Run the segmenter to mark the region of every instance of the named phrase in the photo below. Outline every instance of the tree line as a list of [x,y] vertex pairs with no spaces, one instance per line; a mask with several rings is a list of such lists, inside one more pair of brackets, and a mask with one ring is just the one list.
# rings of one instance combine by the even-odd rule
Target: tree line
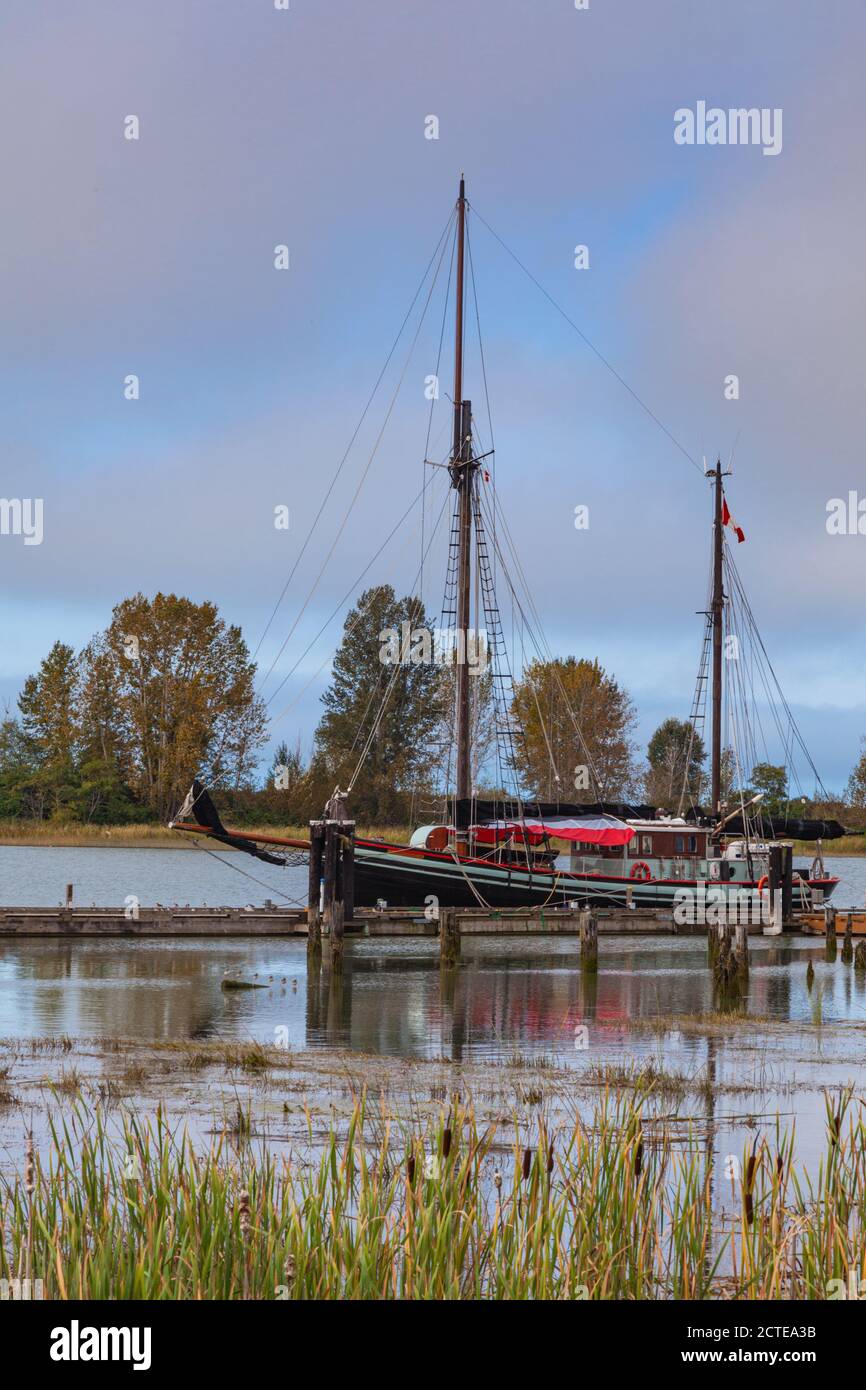
[[[214,604],[161,593],[150,600],[140,593],[116,605],[109,625],[78,652],[58,640],[0,723],[0,818],[93,824],[166,821],[174,815],[195,775],[215,789],[236,823],[297,824],[319,814],[334,787],[351,788],[351,813],[364,825],[407,825],[441,817],[443,789],[453,782],[454,654],[414,661],[409,643],[394,660],[394,637],[432,628],[422,603],[381,584],[366,591],[347,616],[309,756],[304,758],[300,741],[282,743],[266,767],[262,761],[268,730],[267,710],[255,687],[256,670],[239,628],[225,623]],[[503,740],[512,749],[524,795],[548,801],[644,800],[671,811],[709,801],[706,748],[687,720],[667,718],[655,731],[642,758],[635,739],[636,709],[626,689],[595,660],[570,656],[528,664],[507,703],[492,671],[478,665],[470,682],[474,787],[482,798],[510,790],[509,769],[498,759]],[[747,772],[736,768],[732,751],[725,750],[722,770],[723,800],[763,793],[762,805],[772,813],[843,815],[852,826],[866,824],[866,754],[864,748],[844,794],[823,804],[790,795],[785,768],[761,762]]]

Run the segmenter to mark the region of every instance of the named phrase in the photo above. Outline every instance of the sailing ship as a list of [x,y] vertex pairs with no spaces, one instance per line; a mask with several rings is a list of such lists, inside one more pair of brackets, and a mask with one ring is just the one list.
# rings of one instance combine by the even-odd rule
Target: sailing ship
[[[475,580],[477,626],[480,591],[493,667],[503,667],[504,648],[479,491],[485,457],[475,447],[471,402],[464,397],[464,318],[466,291],[466,190],[462,177],[456,206],[453,428],[448,470],[454,494],[450,557],[451,594],[449,616],[455,628],[454,701],[454,785],[445,820],[416,828],[407,844],[360,837],[355,839],[354,896],[356,905],[421,907],[432,900],[442,906],[499,908],[621,905],[672,908],[686,896],[711,889],[725,897],[752,895],[760,905],[770,877],[770,843],[780,837],[817,842],[818,852],[810,865],[794,866],[792,907],[802,910],[830,896],[838,880],[824,869],[820,845],[845,833],[838,821],[766,815],[755,796],[730,809],[722,800],[722,703],[725,596],[723,568],[725,525],[730,524],[719,462],[709,474],[713,482],[713,584],[704,651],[712,654],[711,808],[680,804],[677,811],[613,800],[572,803],[539,801],[523,790],[512,704],[505,693],[510,677],[501,668],[493,671],[498,709],[498,735],[507,747],[501,765],[510,770],[515,790],[480,799],[473,785],[472,715],[468,653],[478,626],[472,627],[471,602]],[[272,864],[285,864],[287,852],[309,850],[309,841],[226,829],[206,788],[196,781],[172,827],[201,834]],[[347,820],[346,794],[336,788],[326,813],[336,820]],[[709,662],[704,662],[697,686],[706,693]],[[692,711],[693,734],[701,718],[698,701]]]

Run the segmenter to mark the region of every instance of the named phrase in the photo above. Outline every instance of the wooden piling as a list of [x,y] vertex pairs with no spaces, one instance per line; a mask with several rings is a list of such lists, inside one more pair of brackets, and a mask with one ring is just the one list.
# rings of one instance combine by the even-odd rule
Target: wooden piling
[[825,959],[829,962],[835,962],[837,954],[836,908],[826,903],[823,908],[825,925]]
[[738,975],[743,980],[748,978],[749,966],[748,927],[746,923],[737,923],[735,930],[735,939],[734,954]]
[[71,882],[66,885],[65,896],[65,905],[67,909],[71,909],[73,905],[74,886]]
[[329,940],[332,969],[342,969],[343,947],[344,909],[342,890],[342,847],[339,821],[327,820],[325,826],[323,870],[322,927]]
[[587,911],[581,915],[580,924],[580,946],[581,966],[583,970],[589,973],[595,973],[598,969],[598,925],[597,918],[594,913]]
[[308,923],[308,951],[319,951],[321,947],[321,886],[324,854],[325,822],[321,820],[310,821],[310,842],[307,915]]
[[724,994],[738,991],[745,980],[738,954],[734,948],[733,929],[732,925],[722,923],[716,928],[718,941],[717,954],[712,966],[714,984]]
[[355,854],[355,821],[343,821],[340,827],[342,842],[342,860],[341,867],[344,922],[352,922],[354,915],[354,876]]
[[713,969],[718,958],[720,946],[720,937],[719,924],[712,922],[707,924],[707,937],[708,963]]
[[459,923],[456,908],[439,908],[439,917],[440,963],[445,966],[452,966],[458,964],[461,956],[461,943]]
[[841,954],[841,960],[843,964],[851,964],[854,955],[853,946],[853,928],[852,915],[850,912],[845,914],[845,919],[846,923]]
[[861,939],[858,943],[855,950],[853,963],[855,971],[866,971],[866,940]]

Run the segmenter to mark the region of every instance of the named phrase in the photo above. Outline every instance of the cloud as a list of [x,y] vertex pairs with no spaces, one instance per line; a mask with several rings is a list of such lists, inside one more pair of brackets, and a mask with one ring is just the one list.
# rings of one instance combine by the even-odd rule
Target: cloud
[[[705,481],[484,230],[486,218],[697,461],[733,451],[732,506],[749,539],[736,556],[770,652],[814,737],[816,758],[838,784],[858,753],[863,538],[826,536],[826,500],[862,485],[863,190],[858,143],[866,112],[858,67],[866,16],[805,9],[794,26],[782,0],[715,11],[682,0],[573,9],[563,0],[410,6],[398,0],[273,10],[266,4],[81,2],[73,13],[13,3],[12,38],[0,55],[0,120],[4,157],[0,456],[4,495],[44,496],[46,542],[31,551],[0,537],[7,648],[2,680],[11,692],[58,635],[78,642],[127,593],[159,587],[215,599],[255,645],[448,215],[462,167],[479,217],[470,223],[503,504],[555,649],[597,655],[650,711],[687,713],[706,591],[709,503]],[[298,627],[291,660],[304,649],[420,487],[426,430],[423,378],[436,359],[443,304],[436,298],[392,421],[337,550]],[[784,150],[773,160],[750,148],[680,148],[673,143],[673,111],[697,101],[784,108]],[[268,662],[309,590],[368,457],[400,365],[397,357],[263,654]],[[413,582],[421,540],[417,529],[363,581]],[[480,362],[470,341],[467,387],[487,436]],[[442,395],[433,444],[445,448],[450,354],[446,335]],[[426,595],[434,609],[444,555],[439,544],[428,557]],[[315,687],[298,705],[306,737],[315,721]],[[273,530],[273,506],[285,502],[293,515],[289,534]],[[290,245],[291,271],[273,269],[275,244]],[[590,531],[574,532],[573,507],[590,506]],[[572,268],[576,243],[590,246],[590,271]],[[123,400],[123,379],[140,375],[141,400]],[[123,140],[123,118],[139,115],[141,140]],[[724,401],[722,379],[739,375],[740,401]],[[303,663],[315,671],[338,621]],[[440,140],[424,140],[424,117],[439,115]]]

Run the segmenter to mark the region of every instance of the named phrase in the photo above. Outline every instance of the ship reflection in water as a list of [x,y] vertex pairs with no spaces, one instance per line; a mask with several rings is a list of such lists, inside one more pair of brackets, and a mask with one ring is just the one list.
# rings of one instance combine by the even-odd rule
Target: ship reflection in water
[[[666,1065],[684,1066],[700,1057],[705,1039],[678,1032],[677,1020],[716,1008],[704,941],[696,938],[601,938],[598,975],[581,972],[576,939],[480,938],[464,943],[464,960],[457,969],[441,970],[434,940],[356,940],[347,943],[342,979],[329,970],[327,948],[320,966],[309,966],[304,941],[35,941],[0,942],[0,1038],[51,1036],[259,1040],[296,1049],[331,1049],[414,1059],[441,1057],[453,1061],[548,1060],[577,1069],[606,1060],[631,1061],[664,1048]],[[866,1021],[866,976],[823,959],[823,941],[792,937],[780,942],[753,938],[751,975],[742,1008],[760,1034],[766,1021],[803,1024]],[[224,990],[221,983],[227,973],[260,986],[251,990]],[[803,1031],[784,1030],[793,1050],[802,1049]],[[805,972],[810,958],[815,964],[815,982],[809,990]]]

